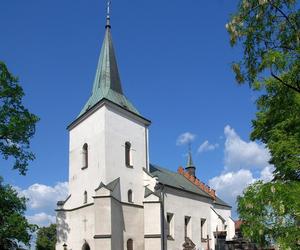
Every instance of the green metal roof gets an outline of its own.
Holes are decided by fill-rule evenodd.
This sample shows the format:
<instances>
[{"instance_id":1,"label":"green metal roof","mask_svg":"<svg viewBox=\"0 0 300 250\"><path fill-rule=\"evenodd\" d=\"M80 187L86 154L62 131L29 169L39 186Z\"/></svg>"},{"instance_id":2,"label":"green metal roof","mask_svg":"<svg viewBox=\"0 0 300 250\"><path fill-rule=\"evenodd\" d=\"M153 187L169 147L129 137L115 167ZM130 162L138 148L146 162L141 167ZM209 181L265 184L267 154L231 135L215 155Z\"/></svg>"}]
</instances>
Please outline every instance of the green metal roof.
<instances>
[{"instance_id":1,"label":"green metal roof","mask_svg":"<svg viewBox=\"0 0 300 250\"><path fill-rule=\"evenodd\" d=\"M160 167L156 165L150 164L150 173L155 177L157 177L159 182L165 185L166 185L179 189L197 194L208 198L212 199L210 195L202 190L194 184L192 183L188 180L182 175L176 172L173 172L164 168ZM229 205L218 197L217 196L214 202L214 203L222 206L231 207L230 205Z\"/></svg>"},{"instance_id":2,"label":"green metal roof","mask_svg":"<svg viewBox=\"0 0 300 250\"><path fill-rule=\"evenodd\" d=\"M97 68L94 82L93 87L92 94L82 110L79 115L80 116L90 109L96 104L103 99L107 99L116 104L130 111L139 115L138 111L133 105L125 96L123 92L119 73L115 54L112 39L110 28L109 17L107 17L107 22L104 40L102 46Z\"/></svg>"}]
</instances>

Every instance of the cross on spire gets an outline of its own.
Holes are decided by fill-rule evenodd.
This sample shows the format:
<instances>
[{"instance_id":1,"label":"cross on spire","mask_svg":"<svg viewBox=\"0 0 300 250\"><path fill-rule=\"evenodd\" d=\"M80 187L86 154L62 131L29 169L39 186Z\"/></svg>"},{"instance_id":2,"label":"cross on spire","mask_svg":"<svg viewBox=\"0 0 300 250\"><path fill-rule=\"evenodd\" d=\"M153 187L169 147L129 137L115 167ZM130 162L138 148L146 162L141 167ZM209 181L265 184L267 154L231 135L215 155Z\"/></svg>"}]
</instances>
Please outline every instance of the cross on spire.
<instances>
[{"instance_id":1,"label":"cross on spire","mask_svg":"<svg viewBox=\"0 0 300 250\"><path fill-rule=\"evenodd\" d=\"M111 27L110 24L110 12L111 4L111 0L107 0L107 8L106 23L106 28L110 28Z\"/></svg>"}]
</instances>

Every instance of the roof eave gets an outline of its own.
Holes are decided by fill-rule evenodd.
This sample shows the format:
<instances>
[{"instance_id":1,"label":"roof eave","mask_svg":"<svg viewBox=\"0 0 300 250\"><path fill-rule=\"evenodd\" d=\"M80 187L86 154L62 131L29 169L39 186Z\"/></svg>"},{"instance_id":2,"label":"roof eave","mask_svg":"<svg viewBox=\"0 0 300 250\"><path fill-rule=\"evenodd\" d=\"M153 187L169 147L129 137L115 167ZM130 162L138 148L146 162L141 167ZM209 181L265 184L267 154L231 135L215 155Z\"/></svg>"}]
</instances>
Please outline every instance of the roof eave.
<instances>
[{"instance_id":1,"label":"roof eave","mask_svg":"<svg viewBox=\"0 0 300 250\"><path fill-rule=\"evenodd\" d=\"M89 109L84 113L78 117L71 123L67 126L67 130L69 130L69 131L75 127L84 120L95 112L101 107L105 105L106 103L116 107L124 111L131 117L132 117L146 125L147 127L151 125L151 121L138 114L135 113L127 109L122 106L111 101L106 98L102 98L101 100L97 102L94 106Z\"/></svg>"}]
</instances>

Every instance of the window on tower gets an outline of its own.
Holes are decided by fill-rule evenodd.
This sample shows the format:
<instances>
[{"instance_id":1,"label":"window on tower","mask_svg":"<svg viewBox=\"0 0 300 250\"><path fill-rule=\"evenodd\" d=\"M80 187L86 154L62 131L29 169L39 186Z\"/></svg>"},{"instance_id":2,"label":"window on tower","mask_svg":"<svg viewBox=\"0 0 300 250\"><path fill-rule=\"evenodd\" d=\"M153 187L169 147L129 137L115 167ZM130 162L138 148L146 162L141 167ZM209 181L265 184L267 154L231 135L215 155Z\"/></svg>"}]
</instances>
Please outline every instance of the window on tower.
<instances>
[{"instance_id":1,"label":"window on tower","mask_svg":"<svg viewBox=\"0 0 300 250\"><path fill-rule=\"evenodd\" d=\"M129 203L133 203L133 193L131 189L129 190L128 191L128 201Z\"/></svg>"},{"instance_id":2,"label":"window on tower","mask_svg":"<svg viewBox=\"0 0 300 250\"><path fill-rule=\"evenodd\" d=\"M127 141L125 144L125 163L127 167L132 167L131 160L131 143Z\"/></svg>"},{"instance_id":3,"label":"window on tower","mask_svg":"<svg viewBox=\"0 0 300 250\"><path fill-rule=\"evenodd\" d=\"M133 250L133 240L131 239L130 238L127 242L127 250Z\"/></svg>"},{"instance_id":4,"label":"window on tower","mask_svg":"<svg viewBox=\"0 0 300 250\"><path fill-rule=\"evenodd\" d=\"M83 146L82 151L82 161L83 159L82 169L86 169L88 166L88 145L86 142Z\"/></svg>"},{"instance_id":5,"label":"window on tower","mask_svg":"<svg viewBox=\"0 0 300 250\"><path fill-rule=\"evenodd\" d=\"M87 202L87 191L84 191L84 204L88 203Z\"/></svg>"}]
</instances>

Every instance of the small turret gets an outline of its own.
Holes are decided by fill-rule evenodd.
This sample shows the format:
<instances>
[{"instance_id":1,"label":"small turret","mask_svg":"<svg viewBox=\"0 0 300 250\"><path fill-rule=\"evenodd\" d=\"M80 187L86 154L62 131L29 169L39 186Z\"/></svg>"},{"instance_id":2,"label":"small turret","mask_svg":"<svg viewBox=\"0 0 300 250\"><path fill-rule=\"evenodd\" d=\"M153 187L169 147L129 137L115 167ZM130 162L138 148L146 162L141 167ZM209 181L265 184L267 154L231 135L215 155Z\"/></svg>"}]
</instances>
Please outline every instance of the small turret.
<instances>
[{"instance_id":1,"label":"small turret","mask_svg":"<svg viewBox=\"0 0 300 250\"><path fill-rule=\"evenodd\" d=\"M196 169L196 168L193 162L192 158L191 147L189 147L188 157L187 162L186 170L191 176L196 177L195 175Z\"/></svg>"}]
</instances>

